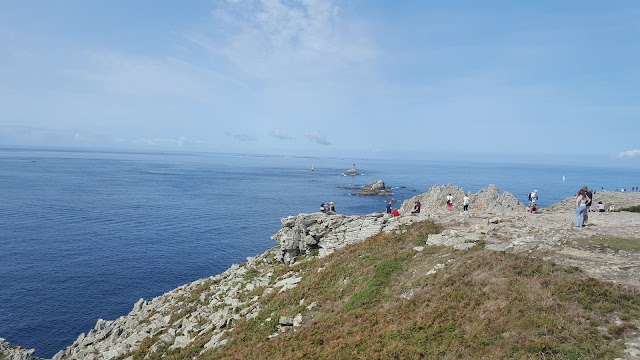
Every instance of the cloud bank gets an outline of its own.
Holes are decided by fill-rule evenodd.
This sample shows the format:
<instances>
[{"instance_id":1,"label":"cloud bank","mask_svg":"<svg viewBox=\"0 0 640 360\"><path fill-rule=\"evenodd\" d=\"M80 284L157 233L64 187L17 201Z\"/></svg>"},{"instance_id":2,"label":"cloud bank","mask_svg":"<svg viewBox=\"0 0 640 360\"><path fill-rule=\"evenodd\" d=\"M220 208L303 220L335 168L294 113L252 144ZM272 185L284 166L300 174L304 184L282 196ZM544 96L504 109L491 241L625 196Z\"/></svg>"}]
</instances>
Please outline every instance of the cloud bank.
<instances>
[{"instance_id":1,"label":"cloud bank","mask_svg":"<svg viewBox=\"0 0 640 360\"><path fill-rule=\"evenodd\" d=\"M272 137L281 140L288 140L292 138L280 129L273 129L270 134Z\"/></svg>"},{"instance_id":2,"label":"cloud bank","mask_svg":"<svg viewBox=\"0 0 640 360\"><path fill-rule=\"evenodd\" d=\"M312 132L306 134L307 139L311 142L314 142L321 145L330 145L331 143L327 140L325 136L324 136L318 132Z\"/></svg>"},{"instance_id":3,"label":"cloud bank","mask_svg":"<svg viewBox=\"0 0 640 360\"><path fill-rule=\"evenodd\" d=\"M616 156L619 158L636 158L640 157L640 150L628 150L630 151L625 151L621 152Z\"/></svg>"}]
</instances>

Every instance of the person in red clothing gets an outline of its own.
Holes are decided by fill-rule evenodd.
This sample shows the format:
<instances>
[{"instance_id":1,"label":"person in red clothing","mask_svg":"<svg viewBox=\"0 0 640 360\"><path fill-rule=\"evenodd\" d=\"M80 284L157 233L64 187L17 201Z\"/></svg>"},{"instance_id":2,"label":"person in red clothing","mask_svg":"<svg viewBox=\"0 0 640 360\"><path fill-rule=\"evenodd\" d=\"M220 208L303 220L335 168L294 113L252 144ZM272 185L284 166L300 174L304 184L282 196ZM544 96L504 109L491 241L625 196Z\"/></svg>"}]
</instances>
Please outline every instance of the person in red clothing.
<instances>
[{"instance_id":1,"label":"person in red clothing","mask_svg":"<svg viewBox=\"0 0 640 360\"><path fill-rule=\"evenodd\" d=\"M392 213L394 217L399 217L400 215L400 211L399 213L398 209L393 209Z\"/></svg>"}]
</instances>

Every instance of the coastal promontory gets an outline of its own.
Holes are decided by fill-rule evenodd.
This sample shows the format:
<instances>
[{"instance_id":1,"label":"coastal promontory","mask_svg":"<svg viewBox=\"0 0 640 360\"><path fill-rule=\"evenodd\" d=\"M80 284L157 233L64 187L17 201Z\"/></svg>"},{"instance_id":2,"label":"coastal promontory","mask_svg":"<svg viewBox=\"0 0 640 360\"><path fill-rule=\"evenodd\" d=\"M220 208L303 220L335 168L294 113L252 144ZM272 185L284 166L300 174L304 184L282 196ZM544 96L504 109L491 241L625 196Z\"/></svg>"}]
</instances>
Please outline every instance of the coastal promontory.
<instances>
[{"instance_id":1,"label":"coastal promontory","mask_svg":"<svg viewBox=\"0 0 640 360\"><path fill-rule=\"evenodd\" d=\"M319 213L301 214L282 219L282 227L272 238L278 246L228 269L224 273L190 283L150 300L140 299L128 315L112 320L98 320L93 329L80 335L72 345L56 354L53 359L117 359L382 358L527 358L633 359L640 357L640 275L640 214L629 210L589 214L592 226L575 229L572 198L532 214L511 194L490 186L474 194L452 185L441 185L402 203L400 217L377 213L355 216ZM602 194L596 198L619 209L640 204L640 193ZM472 200L468 211L462 211L459 202L465 194ZM415 199L423 203L421 214L410 214ZM454 196L454 210L448 212L445 205L447 194Z\"/></svg>"}]
</instances>

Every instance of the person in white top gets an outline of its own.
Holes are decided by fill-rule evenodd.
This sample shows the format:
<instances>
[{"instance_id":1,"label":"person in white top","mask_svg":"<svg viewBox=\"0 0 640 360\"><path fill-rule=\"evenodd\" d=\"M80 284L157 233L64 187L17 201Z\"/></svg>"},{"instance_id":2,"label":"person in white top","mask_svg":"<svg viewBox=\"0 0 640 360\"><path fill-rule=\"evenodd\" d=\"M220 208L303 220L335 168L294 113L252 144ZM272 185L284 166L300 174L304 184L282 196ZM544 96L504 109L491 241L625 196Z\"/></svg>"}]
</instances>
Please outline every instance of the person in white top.
<instances>
[{"instance_id":1,"label":"person in white top","mask_svg":"<svg viewBox=\"0 0 640 360\"><path fill-rule=\"evenodd\" d=\"M470 202L470 200L469 196L465 194L465 196L463 198L463 211L468 211L468 206Z\"/></svg>"},{"instance_id":2,"label":"person in white top","mask_svg":"<svg viewBox=\"0 0 640 360\"><path fill-rule=\"evenodd\" d=\"M583 227L584 225L584 215L586 212L586 207L587 197L585 191L582 189L580 189L577 196L576 201L576 227Z\"/></svg>"},{"instance_id":3,"label":"person in white top","mask_svg":"<svg viewBox=\"0 0 640 360\"><path fill-rule=\"evenodd\" d=\"M454 199L451 193L447 196L447 211L452 211L453 209L453 201Z\"/></svg>"}]
</instances>

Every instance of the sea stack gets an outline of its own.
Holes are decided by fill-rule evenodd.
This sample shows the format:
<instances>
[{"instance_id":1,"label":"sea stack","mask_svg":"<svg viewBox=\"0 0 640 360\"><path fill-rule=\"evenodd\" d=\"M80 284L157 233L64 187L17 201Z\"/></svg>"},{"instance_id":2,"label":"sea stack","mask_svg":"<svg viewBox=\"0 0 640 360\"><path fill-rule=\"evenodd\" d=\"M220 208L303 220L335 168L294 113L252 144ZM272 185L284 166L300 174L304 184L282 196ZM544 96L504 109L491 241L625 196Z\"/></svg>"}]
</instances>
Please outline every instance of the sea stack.
<instances>
[{"instance_id":1,"label":"sea stack","mask_svg":"<svg viewBox=\"0 0 640 360\"><path fill-rule=\"evenodd\" d=\"M393 195L392 191L388 188L382 180L378 180L369 184L364 187L359 191L358 191L356 195L370 195L389 196Z\"/></svg>"},{"instance_id":2,"label":"sea stack","mask_svg":"<svg viewBox=\"0 0 640 360\"><path fill-rule=\"evenodd\" d=\"M355 167L355 163L353 163L351 169L344 172L344 175L360 175L360 173L358 173Z\"/></svg>"}]
</instances>

